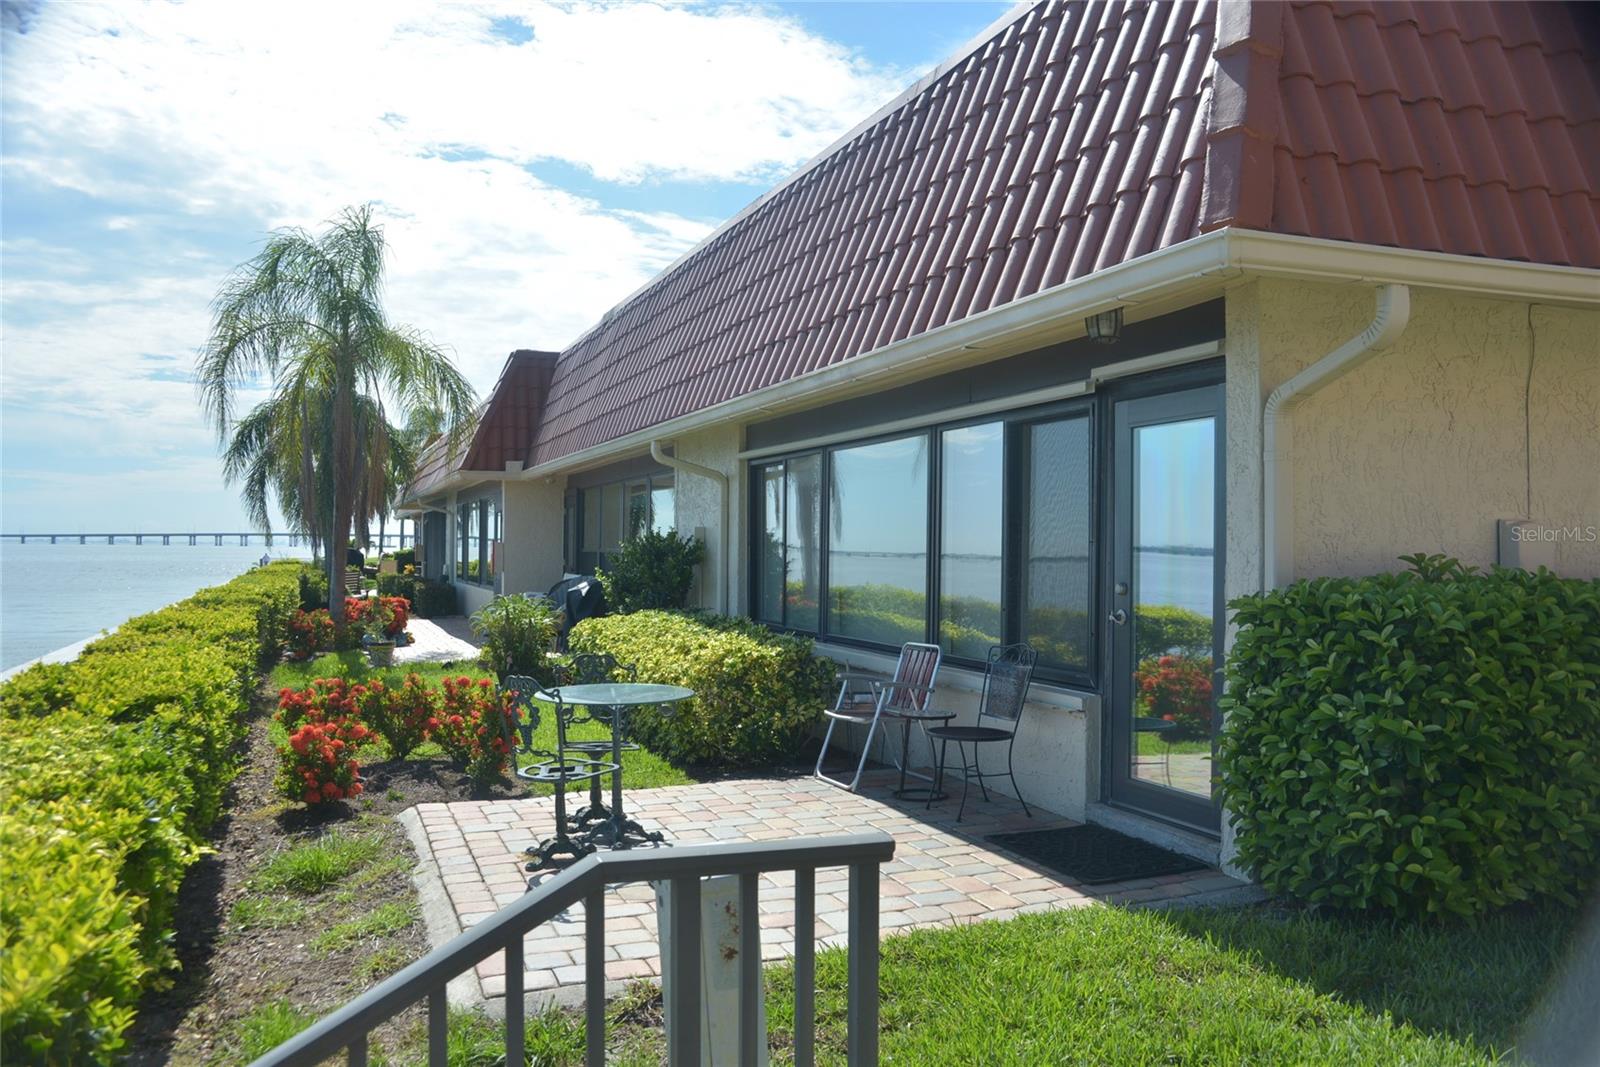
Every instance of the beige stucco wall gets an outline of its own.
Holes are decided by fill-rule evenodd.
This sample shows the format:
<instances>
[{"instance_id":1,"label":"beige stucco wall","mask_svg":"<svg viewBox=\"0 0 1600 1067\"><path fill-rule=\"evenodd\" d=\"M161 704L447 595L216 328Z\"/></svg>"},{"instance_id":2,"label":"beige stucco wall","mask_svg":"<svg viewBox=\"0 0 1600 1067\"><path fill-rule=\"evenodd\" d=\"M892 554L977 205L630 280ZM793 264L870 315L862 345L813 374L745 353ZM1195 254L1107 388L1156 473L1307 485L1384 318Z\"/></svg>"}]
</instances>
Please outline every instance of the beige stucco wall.
<instances>
[{"instance_id":1,"label":"beige stucco wall","mask_svg":"<svg viewBox=\"0 0 1600 1067\"><path fill-rule=\"evenodd\" d=\"M1293 533L1294 576L1356 575L1403 568L1397 557L1414 552L1444 552L1478 567L1496 563L1496 519L1525 517L1550 528L1577 528L1581 535L1552 544L1553 567L1559 574L1600 577L1600 542L1583 539L1580 532L1600 526L1600 312L1471 297L1413 287L1410 323L1395 344L1299 404L1292 417ZM1227 494L1226 594L1230 598L1258 589L1261 579L1261 410L1270 390L1364 329L1374 315L1376 290L1372 285L1255 280L1230 289L1227 298L1226 382ZM1234 855L1231 828L1224 818L1222 852L1225 865Z\"/></svg>"},{"instance_id":2,"label":"beige stucco wall","mask_svg":"<svg viewBox=\"0 0 1600 1067\"><path fill-rule=\"evenodd\" d=\"M1476 298L1413 288L1411 322L1394 345L1299 404L1293 413L1294 575L1356 575L1400 568L1397 556L1414 552L1443 552L1480 567L1496 563L1496 519L1525 518L1552 529L1600 527L1600 312ZM1232 536L1234 522L1247 525L1259 511L1259 466L1259 405L1272 388L1363 329L1374 314L1372 286L1260 280L1230 291L1228 303L1230 582L1259 572L1259 546ZM1553 542L1553 568L1568 576L1600 577L1600 540L1581 535Z\"/></svg>"},{"instance_id":3,"label":"beige stucco wall","mask_svg":"<svg viewBox=\"0 0 1600 1067\"><path fill-rule=\"evenodd\" d=\"M502 551L503 574L502 589L503 593L544 592L561 579L564 570L563 553L563 533L565 477L509 481L504 485L504 539Z\"/></svg>"},{"instance_id":4,"label":"beige stucco wall","mask_svg":"<svg viewBox=\"0 0 1600 1067\"><path fill-rule=\"evenodd\" d=\"M724 500L721 486L711 479L680 470L675 475L676 529L681 535L692 536L698 528L704 531L707 553L697 591L697 606L710 610L738 613L743 605L743 508L738 505L743 499L744 465L738 458L743 438L742 426L728 425L677 438L673 443L673 456L726 474L731 501ZM727 527L729 544L723 544L723 509L731 505Z\"/></svg>"}]
</instances>

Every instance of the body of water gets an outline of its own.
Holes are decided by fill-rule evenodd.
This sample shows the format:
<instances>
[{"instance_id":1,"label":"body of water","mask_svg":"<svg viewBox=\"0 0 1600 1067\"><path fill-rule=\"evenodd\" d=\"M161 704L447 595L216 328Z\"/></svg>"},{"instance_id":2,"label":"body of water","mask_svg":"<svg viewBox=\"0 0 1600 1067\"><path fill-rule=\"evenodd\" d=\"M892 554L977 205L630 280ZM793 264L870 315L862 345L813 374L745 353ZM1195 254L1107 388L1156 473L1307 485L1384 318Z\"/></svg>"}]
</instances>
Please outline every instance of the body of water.
<instances>
[{"instance_id":1,"label":"body of water","mask_svg":"<svg viewBox=\"0 0 1600 1067\"><path fill-rule=\"evenodd\" d=\"M220 584L248 570L266 553L275 558L309 558L308 548L291 549L281 542L271 547L161 545L16 543L0 542L0 670L5 670L92 637L136 615L147 613L189 596L201 588Z\"/></svg>"},{"instance_id":2,"label":"body of water","mask_svg":"<svg viewBox=\"0 0 1600 1067\"><path fill-rule=\"evenodd\" d=\"M1137 584L1140 604L1172 604L1203 615L1213 612L1213 557L1210 553L1177 552L1140 548L1137 553ZM926 583L926 557L918 553L865 555L835 552L831 557L830 582L837 587L884 584L922 591ZM1034 562L1030 576L1040 589L1049 590L1051 605L1082 609L1088 606L1084 599L1091 573L1088 559L1052 559ZM943 582L945 596L998 600L999 556L954 557L944 561Z\"/></svg>"}]
</instances>

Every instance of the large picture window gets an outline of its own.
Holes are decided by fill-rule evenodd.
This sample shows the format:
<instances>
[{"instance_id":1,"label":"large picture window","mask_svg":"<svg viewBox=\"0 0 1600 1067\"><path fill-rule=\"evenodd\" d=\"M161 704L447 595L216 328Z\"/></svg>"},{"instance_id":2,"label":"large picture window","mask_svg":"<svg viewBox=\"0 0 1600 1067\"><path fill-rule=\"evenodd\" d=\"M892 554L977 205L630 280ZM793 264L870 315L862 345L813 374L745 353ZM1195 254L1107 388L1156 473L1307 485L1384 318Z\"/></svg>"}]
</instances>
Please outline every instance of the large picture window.
<instances>
[{"instance_id":1,"label":"large picture window","mask_svg":"<svg viewBox=\"0 0 1600 1067\"><path fill-rule=\"evenodd\" d=\"M592 574L620 549L621 544L647 530L665 532L675 529L676 517L674 476L669 471L576 490L569 503L573 510L575 554L566 562L575 573Z\"/></svg>"},{"instance_id":2,"label":"large picture window","mask_svg":"<svg viewBox=\"0 0 1600 1067\"><path fill-rule=\"evenodd\" d=\"M487 520L485 524L485 534L486 540L483 559L483 571L488 582L492 583L501 570L502 530L502 512L500 502L494 498L487 502Z\"/></svg>"},{"instance_id":3,"label":"large picture window","mask_svg":"<svg viewBox=\"0 0 1600 1067\"><path fill-rule=\"evenodd\" d=\"M758 573L754 613L761 622L808 632L817 631L821 605L822 535L822 454L810 454L756 468L752 484L758 505L753 556Z\"/></svg>"},{"instance_id":4,"label":"large picture window","mask_svg":"<svg viewBox=\"0 0 1600 1067\"><path fill-rule=\"evenodd\" d=\"M992 645L1026 641L1039 651L1041 676L1092 684L1092 438L1087 404L1046 409L756 462L751 467L751 611L762 622L828 639L892 649L908 641L938 641L952 662L980 665Z\"/></svg>"},{"instance_id":5,"label":"large picture window","mask_svg":"<svg viewBox=\"0 0 1600 1067\"><path fill-rule=\"evenodd\" d=\"M895 644L924 639L927 630L928 440L926 434L834 450L830 455L830 476L833 488L832 524L828 555L829 578L828 601L830 633L869 642Z\"/></svg>"},{"instance_id":6,"label":"large picture window","mask_svg":"<svg viewBox=\"0 0 1600 1067\"><path fill-rule=\"evenodd\" d=\"M502 516L500 500L494 498L480 498L457 505L457 550L456 577L458 581L492 586L500 569L500 556L502 536Z\"/></svg>"}]
</instances>

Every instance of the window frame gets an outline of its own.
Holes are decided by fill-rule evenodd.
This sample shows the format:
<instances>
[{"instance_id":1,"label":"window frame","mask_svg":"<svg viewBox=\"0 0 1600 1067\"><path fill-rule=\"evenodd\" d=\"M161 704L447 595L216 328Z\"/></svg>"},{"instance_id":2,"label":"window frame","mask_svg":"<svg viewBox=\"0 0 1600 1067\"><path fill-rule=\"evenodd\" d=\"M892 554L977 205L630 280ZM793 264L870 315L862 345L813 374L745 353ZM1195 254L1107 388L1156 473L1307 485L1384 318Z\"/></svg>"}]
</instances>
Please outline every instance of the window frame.
<instances>
[{"instance_id":1,"label":"window frame","mask_svg":"<svg viewBox=\"0 0 1600 1067\"><path fill-rule=\"evenodd\" d=\"M457 583L492 588L498 585L498 572L489 573L492 545L496 542L489 529L491 515L498 512L503 542L503 502L492 493L456 502L456 562L454 579ZM473 576L469 565L475 561L479 572ZM475 533L468 517L477 521Z\"/></svg>"},{"instance_id":2,"label":"window frame","mask_svg":"<svg viewBox=\"0 0 1600 1067\"><path fill-rule=\"evenodd\" d=\"M923 438L927 456L925 494L926 508L924 536L925 540L924 629L922 639L926 641L933 628L935 587L930 573L935 551L935 528L939 514L936 481L938 427L930 425L910 430L904 430L833 443L821 448L822 462L821 564L819 570L819 601L818 640L864 648L882 649L890 646L831 632L830 625L832 621L831 593L832 515L834 468L833 458L836 453L893 441ZM788 500L787 471L783 493Z\"/></svg>"},{"instance_id":3,"label":"window frame","mask_svg":"<svg viewBox=\"0 0 1600 1067\"><path fill-rule=\"evenodd\" d=\"M942 519L945 507L943 434L948 431L997 423L1002 425L1001 643L1021 641L1027 508L1032 505L1027 483L1027 433L1034 424L1077 418L1087 419L1087 448L1084 460L1089 480L1088 538L1085 549L1090 561L1086 593L1089 630L1085 663L1069 668L1041 664L1036 675L1041 681L1096 692L1100 683L1102 630L1098 614L1102 566L1099 554L1102 513L1100 458L1101 412L1096 396L1088 395L1015 409L934 422L916 428L876 434L752 458L747 462L747 493L749 618L759 619L762 555L757 546L765 531L764 471L775 465L783 465L782 502L787 509L790 461L821 455L821 526L818 627L813 631L789 626L787 596L780 597L781 623L763 623L771 628L810 637L821 643L879 651L898 651L885 645L832 632L831 572L834 453L887 441L923 437L927 449L926 594L923 640L938 643L942 608ZM982 670L984 660L946 653L943 661L954 667ZM784 512L782 553L788 560L787 516Z\"/></svg>"},{"instance_id":4,"label":"window frame","mask_svg":"<svg viewBox=\"0 0 1600 1067\"><path fill-rule=\"evenodd\" d=\"M644 507L642 530L657 530L655 493L661 488L673 493L673 532L676 532L677 501L676 497L677 481L675 472L668 470L612 479L602 483L572 488L570 500L563 503L567 511L564 522L571 551L564 556L564 566L573 574L592 574L606 565L609 553L606 547L607 522L612 520L607 502L608 491L617 494L623 514L617 518L620 545L630 537L630 490L642 484L645 489L641 497ZM585 513L588 494L594 494L597 503L595 548L592 553L584 546L589 525ZM593 566L585 570L584 557L593 554Z\"/></svg>"}]
</instances>

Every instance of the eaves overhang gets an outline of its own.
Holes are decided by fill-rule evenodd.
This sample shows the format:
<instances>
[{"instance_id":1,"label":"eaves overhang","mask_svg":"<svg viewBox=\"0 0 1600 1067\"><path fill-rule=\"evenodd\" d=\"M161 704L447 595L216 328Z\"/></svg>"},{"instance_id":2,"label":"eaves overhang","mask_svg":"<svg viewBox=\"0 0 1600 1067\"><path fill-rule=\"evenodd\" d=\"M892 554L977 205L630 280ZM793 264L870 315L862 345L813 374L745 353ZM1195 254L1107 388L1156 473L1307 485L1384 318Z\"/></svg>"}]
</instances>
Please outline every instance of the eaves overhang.
<instances>
[{"instance_id":1,"label":"eaves overhang","mask_svg":"<svg viewBox=\"0 0 1600 1067\"><path fill-rule=\"evenodd\" d=\"M1358 284L1401 283L1486 297L1586 307L1600 307L1600 270L1429 252L1231 228L1219 229L830 366L537 465L507 477L540 478L577 471L650 449L650 444L732 421L765 418L862 394L943 371L982 363L1083 334L1083 318L1120 306L1129 321L1137 321L1221 295L1227 287L1256 276Z\"/></svg>"}]
</instances>

